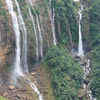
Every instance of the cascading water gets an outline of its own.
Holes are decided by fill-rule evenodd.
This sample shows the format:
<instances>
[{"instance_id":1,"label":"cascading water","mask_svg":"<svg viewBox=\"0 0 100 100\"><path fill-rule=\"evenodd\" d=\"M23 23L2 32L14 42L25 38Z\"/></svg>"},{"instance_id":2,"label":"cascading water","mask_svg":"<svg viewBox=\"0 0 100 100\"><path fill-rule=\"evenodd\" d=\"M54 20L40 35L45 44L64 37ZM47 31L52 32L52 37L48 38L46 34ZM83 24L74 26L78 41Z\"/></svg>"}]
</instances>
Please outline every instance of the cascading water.
<instances>
[{"instance_id":1,"label":"cascading water","mask_svg":"<svg viewBox=\"0 0 100 100\"><path fill-rule=\"evenodd\" d=\"M49 10L50 8L49 13L51 24L53 36L53 44L56 45L57 45L57 42L55 34L55 13L54 8L51 8L51 0L48 2L50 2L50 6Z\"/></svg>"},{"instance_id":2,"label":"cascading water","mask_svg":"<svg viewBox=\"0 0 100 100\"><path fill-rule=\"evenodd\" d=\"M36 42L36 52L37 62L39 59L39 54L38 51L39 53L38 44L38 38L36 29L35 22L33 16L31 12L31 9L29 7L29 14L31 18L34 30Z\"/></svg>"},{"instance_id":3,"label":"cascading water","mask_svg":"<svg viewBox=\"0 0 100 100\"><path fill-rule=\"evenodd\" d=\"M82 37L81 24L82 16L83 6L81 4L81 8L78 13L79 13L79 39L78 52L78 56L84 57L82 56L84 56L83 45L82 41Z\"/></svg>"},{"instance_id":4,"label":"cascading water","mask_svg":"<svg viewBox=\"0 0 100 100\"><path fill-rule=\"evenodd\" d=\"M36 13L35 16L36 14L36 20L39 33L39 38L36 31L36 30L34 18L33 19L32 13L29 7L29 14L31 18L33 25L35 34L36 42L36 51L37 61L39 59L39 55L40 53L40 57L43 58L43 39L40 25L39 17ZM33 6L32 1L30 0L28 0L28 4L29 3L32 8ZM40 45L38 44L40 43ZM38 42L39 40L39 43ZM39 48L40 47L40 50Z\"/></svg>"},{"instance_id":5,"label":"cascading water","mask_svg":"<svg viewBox=\"0 0 100 100\"><path fill-rule=\"evenodd\" d=\"M20 31L18 21L17 16L15 12L13 7L13 3L12 0L6 0L6 3L8 7L8 9L12 19L13 28L15 33L15 38L16 36L15 40L16 38L16 53L14 66L15 66L14 70L14 74L19 75L23 75L23 73L21 67L21 61L20 57L21 55L20 42Z\"/></svg>"},{"instance_id":6,"label":"cascading water","mask_svg":"<svg viewBox=\"0 0 100 100\"><path fill-rule=\"evenodd\" d=\"M84 68L84 80L86 80L86 79L90 73L91 72L90 63L90 59L87 59L86 65L82 68ZM85 89L88 96L89 100L96 100L96 98L94 98L93 99L92 92L89 87L89 83L88 86L85 82L83 85L84 90Z\"/></svg>"},{"instance_id":7,"label":"cascading water","mask_svg":"<svg viewBox=\"0 0 100 100\"><path fill-rule=\"evenodd\" d=\"M40 55L42 59L43 57L43 41L41 29L39 21L39 17L36 13L36 17L38 28L39 34L40 46Z\"/></svg>"},{"instance_id":8,"label":"cascading water","mask_svg":"<svg viewBox=\"0 0 100 100\"><path fill-rule=\"evenodd\" d=\"M23 19L22 15L19 5L20 4L16 1L18 0L15 0L16 6L17 6L18 18L20 26L21 31L22 29L23 39L23 47L22 58L22 62L24 63L22 63L24 68L24 72L28 73L28 69L27 58L27 30Z\"/></svg>"},{"instance_id":9,"label":"cascading water","mask_svg":"<svg viewBox=\"0 0 100 100\"><path fill-rule=\"evenodd\" d=\"M32 89L37 93L39 100L43 100L43 96L42 95L36 86L32 81L31 83L31 80L25 76L23 77L26 83L29 84Z\"/></svg>"},{"instance_id":10,"label":"cascading water","mask_svg":"<svg viewBox=\"0 0 100 100\"><path fill-rule=\"evenodd\" d=\"M78 13L79 13L79 39L78 52L78 56L83 57L84 57L83 45L82 41L82 37L81 24L82 16L83 6L81 3L81 7ZM87 61L85 66L82 66L83 68L84 73L84 77L83 77L85 81L88 75L89 75L91 71L90 64L90 60L85 58L86 60ZM89 84L88 85L85 83L83 83L83 87L86 91L87 97L88 95L89 100L96 100L96 98L93 98L92 93L92 92L88 86ZM80 0L73 0L76 2L80 2Z\"/></svg>"},{"instance_id":11,"label":"cascading water","mask_svg":"<svg viewBox=\"0 0 100 100\"><path fill-rule=\"evenodd\" d=\"M40 92L34 83L31 82L30 85L32 89L36 92L39 98L39 100L43 100L43 98L41 94L40 93Z\"/></svg>"},{"instance_id":12,"label":"cascading water","mask_svg":"<svg viewBox=\"0 0 100 100\"><path fill-rule=\"evenodd\" d=\"M31 17L32 22L35 34L36 42L36 51L37 61L39 58L39 47L38 49L39 45L38 42L38 37L37 33L34 19L31 11L30 6L28 9L30 17ZM24 76L24 78L26 78L25 80L27 81L27 85L28 83L32 89L36 92L39 98L39 100L43 100L43 97L38 89L35 84L31 82L32 81L28 79ZM37 17L36 15L37 19L37 23L39 31L40 45L40 54L42 58L43 56L43 42L41 30L39 22L39 18L37 14L36 13ZM33 5L31 0L28 0L28 4L29 2L28 6L30 3L31 8Z\"/></svg>"},{"instance_id":13,"label":"cascading water","mask_svg":"<svg viewBox=\"0 0 100 100\"><path fill-rule=\"evenodd\" d=\"M32 7L33 5L33 4L31 0L28 0L29 3Z\"/></svg>"},{"instance_id":14,"label":"cascading water","mask_svg":"<svg viewBox=\"0 0 100 100\"><path fill-rule=\"evenodd\" d=\"M74 0L74 2L79 2L81 0Z\"/></svg>"}]
</instances>

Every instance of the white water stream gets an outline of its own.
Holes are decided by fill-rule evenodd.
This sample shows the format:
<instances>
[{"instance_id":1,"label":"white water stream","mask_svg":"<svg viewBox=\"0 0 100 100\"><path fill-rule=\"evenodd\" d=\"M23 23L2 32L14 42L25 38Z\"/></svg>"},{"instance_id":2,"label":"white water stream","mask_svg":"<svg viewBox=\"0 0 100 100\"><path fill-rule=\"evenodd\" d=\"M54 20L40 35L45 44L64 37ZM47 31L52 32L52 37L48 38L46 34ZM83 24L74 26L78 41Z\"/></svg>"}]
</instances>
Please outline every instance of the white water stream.
<instances>
[{"instance_id":1,"label":"white water stream","mask_svg":"<svg viewBox=\"0 0 100 100\"><path fill-rule=\"evenodd\" d=\"M78 13L79 13L79 38L78 51L78 56L83 57L84 56L83 45L82 40L82 36L81 23L82 17L83 5L81 5L81 7Z\"/></svg>"},{"instance_id":2,"label":"white water stream","mask_svg":"<svg viewBox=\"0 0 100 100\"><path fill-rule=\"evenodd\" d=\"M24 71L24 72L28 73L28 69L27 58L27 30L23 19L22 14L20 9L19 4L17 0L15 0L15 3L17 7L18 17L19 22L20 26L21 31L22 29L23 40L23 44L22 57L22 61L23 63L22 62L24 69L23 67Z\"/></svg>"},{"instance_id":3,"label":"white water stream","mask_svg":"<svg viewBox=\"0 0 100 100\"><path fill-rule=\"evenodd\" d=\"M39 100L43 100L43 96L42 95L35 84L32 82L31 82L30 78L29 80L26 76L23 76L23 77L25 80L27 84L29 84L32 89L37 93Z\"/></svg>"},{"instance_id":4,"label":"white water stream","mask_svg":"<svg viewBox=\"0 0 100 100\"><path fill-rule=\"evenodd\" d=\"M36 42L36 51L37 61L39 58L39 50L38 46L39 48L38 37L36 29L35 22L35 21L32 14L30 7L27 9L29 10L29 14L31 18L34 30L35 34ZM37 21L36 19L37 22L39 33L40 47L40 53L42 59L43 56L43 42L41 30L39 20L39 18L37 14L36 15ZM27 82L28 80L28 83L33 90L37 93L39 100L43 100L43 96L42 95L34 83L32 83L28 78ZM32 8L33 6L32 1L30 0L28 0L29 3Z\"/></svg>"},{"instance_id":5,"label":"white water stream","mask_svg":"<svg viewBox=\"0 0 100 100\"><path fill-rule=\"evenodd\" d=\"M36 92L39 98L39 100L43 100L43 97L38 89L34 83L31 82L29 83L31 88Z\"/></svg>"},{"instance_id":6,"label":"white water stream","mask_svg":"<svg viewBox=\"0 0 100 100\"><path fill-rule=\"evenodd\" d=\"M83 68L84 68L84 79L85 81L88 75L89 75L91 71L90 64L90 59L87 59L87 63L86 64ZM90 100L96 100L96 98L93 98L92 93L92 92L88 86L88 85L84 83L83 86L83 87L87 92L89 99Z\"/></svg>"},{"instance_id":7,"label":"white water stream","mask_svg":"<svg viewBox=\"0 0 100 100\"><path fill-rule=\"evenodd\" d=\"M39 50L38 46L39 46L38 42L38 38L36 28L34 19L30 8L28 8L29 10L29 14L31 18L34 30L36 42L36 56L37 62L39 59Z\"/></svg>"},{"instance_id":8,"label":"white water stream","mask_svg":"<svg viewBox=\"0 0 100 100\"><path fill-rule=\"evenodd\" d=\"M79 13L79 39L78 52L78 56L83 57L84 57L84 53L82 39L82 35L81 24L82 16L83 6L81 3L81 7L78 13ZM84 66L83 67L84 73L84 77L83 77L85 81L88 75L89 75L91 71L90 64L90 59L87 59L86 65ZM83 87L86 91L89 98L89 100L96 100L96 98L93 98L92 93L92 92L88 86L87 87L87 83L86 85L84 82ZM80 2L80 0L73 0L76 2Z\"/></svg>"},{"instance_id":9,"label":"white water stream","mask_svg":"<svg viewBox=\"0 0 100 100\"><path fill-rule=\"evenodd\" d=\"M51 8L51 0L49 1L50 3L49 14L50 18L52 31L53 35L53 44L56 45L57 45L57 42L55 32L55 13L54 8Z\"/></svg>"},{"instance_id":10,"label":"white water stream","mask_svg":"<svg viewBox=\"0 0 100 100\"><path fill-rule=\"evenodd\" d=\"M36 13L36 18L38 27L39 35L40 47L40 55L42 59L43 57L43 39L41 29L40 24L39 17Z\"/></svg>"},{"instance_id":11,"label":"white water stream","mask_svg":"<svg viewBox=\"0 0 100 100\"><path fill-rule=\"evenodd\" d=\"M40 26L39 15L35 14L36 18L37 19L35 19L37 24L39 36L38 37L35 25L35 22L31 11L29 7L29 14L30 16L32 21L35 34L36 42L36 55L38 60L39 58L39 57L43 58L43 38L41 28ZM32 0L28 0L29 5L33 8ZM39 40L39 44L38 42ZM40 56L39 56L39 55L40 55Z\"/></svg>"},{"instance_id":12,"label":"white water stream","mask_svg":"<svg viewBox=\"0 0 100 100\"><path fill-rule=\"evenodd\" d=\"M17 17L15 10L14 12L13 4L12 0L6 0L6 3L8 7L9 13L11 16L13 26L14 34L15 32L16 46L16 52L14 66L15 66L14 71L15 74L19 75L23 75L22 72L23 74L21 66L21 59L20 58L21 54L20 41L20 31Z\"/></svg>"},{"instance_id":13,"label":"white water stream","mask_svg":"<svg viewBox=\"0 0 100 100\"><path fill-rule=\"evenodd\" d=\"M9 13L11 15L13 27L15 33L16 45L16 53L15 62L14 66L15 64L14 73L17 74L19 76L20 76L24 77L21 67L21 58L20 60L21 52L20 43L20 39L21 35L20 37L20 31L18 21L18 19L13 7L13 3L12 0L6 0L6 3L8 7ZM28 83L32 89L36 92L39 98L39 100L43 100L43 98L40 92L34 83L32 83L29 79ZM19 16L19 18L21 22L23 29L24 32L26 32L25 24L24 23L20 10L19 6L17 1L15 0L15 4L16 3ZM24 40L25 44L26 46L26 43Z\"/></svg>"}]
</instances>

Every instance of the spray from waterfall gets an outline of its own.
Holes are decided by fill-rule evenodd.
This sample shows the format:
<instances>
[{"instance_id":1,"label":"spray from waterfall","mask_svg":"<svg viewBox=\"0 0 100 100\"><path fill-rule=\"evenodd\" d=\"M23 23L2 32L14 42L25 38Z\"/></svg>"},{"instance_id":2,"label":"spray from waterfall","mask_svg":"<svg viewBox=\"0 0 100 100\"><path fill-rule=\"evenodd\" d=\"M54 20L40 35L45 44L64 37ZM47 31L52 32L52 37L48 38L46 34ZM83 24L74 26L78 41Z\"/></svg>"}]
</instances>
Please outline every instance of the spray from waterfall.
<instances>
[{"instance_id":1,"label":"spray from waterfall","mask_svg":"<svg viewBox=\"0 0 100 100\"><path fill-rule=\"evenodd\" d=\"M22 62L24 63L22 63L24 68L24 72L28 73L28 69L27 58L27 30L23 19L22 14L20 9L19 4L17 0L15 0L16 6L17 6L18 18L20 26L21 32L22 30L23 40L23 44L22 57Z\"/></svg>"},{"instance_id":2,"label":"spray from waterfall","mask_svg":"<svg viewBox=\"0 0 100 100\"><path fill-rule=\"evenodd\" d=\"M51 8L51 0L48 2L50 2L49 5L50 3L49 13L51 24L52 31L53 35L53 44L56 45L57 45L57 42L55 32L55 12L54 8Z\"/></svg>"},{"instance_id":3,"label":"spray from waterfall","mask_svg":"<svg viewBox=\"0 0 100 100\"><path fill-rule=\"evenodd\" d=\"M78 13L79 13L79 39L78 52L78 56L84 57L82 56L84 56L83 45L82 40L82 36L81 23L82 17L83 5L81 5L81 7Z\"/></svg>"},{"instance_id":4,"label":"spray from waterfall","mask_svg":"<svg viewBox=\"0 0 100 100\"><path fill-rule=\"evenodd\" d=\"M16 52L14 65L15 69L14 67L14 74L19 75L23 75L22 69L21 66L21 59L20 58L21 54L20 41L20 31L18 21L17 16L15 12L13 7L13 3L12 0L6 0L6 3L8 7L9 13L11 16L13 27L13 29L15 34L16 44Z\"/></svg>"}]
</instances>

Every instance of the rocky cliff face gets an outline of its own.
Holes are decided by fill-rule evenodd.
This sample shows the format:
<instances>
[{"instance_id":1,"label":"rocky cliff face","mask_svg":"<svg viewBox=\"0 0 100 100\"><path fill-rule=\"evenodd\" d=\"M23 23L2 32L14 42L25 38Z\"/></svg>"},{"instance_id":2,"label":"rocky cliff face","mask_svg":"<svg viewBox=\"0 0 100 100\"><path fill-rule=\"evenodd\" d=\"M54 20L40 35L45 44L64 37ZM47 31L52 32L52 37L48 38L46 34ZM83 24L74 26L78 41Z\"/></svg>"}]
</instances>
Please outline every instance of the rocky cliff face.
<instances>
[{"instance_id":1,"label":"rocky cliff face","mask_svg":"<svg viewBox=\"0 0 100 100\"><path fill-rule=\"evenodd\" d=\"M5 2L6 1L0 0L0 46L2 49L8 47L6 48L8 48L8 53L5 55L7 59L5 59L6 65L4 66L10 66L12 65L14 61L15 49L16 48L15 41L15 37L16 39L12 25L11 16L9 14L7 6ZM44 56L47 50L47 48L48 48L53 45L53 38L51 25L49 12L48 11L48 5L46 5L46 3L41 0L42 1L38 0L32 0L33 5L33 9L31 6L31 9L35 22L37 33L38 38L40 37L39 34L38 23L37 25L36 18L36 13L39 17L39 22L42 36L43 40L43 50ZM26 0L24 1L19 1L19 4L21 11L26 27L28 38L27 37L28 41L28 63L31 68L33 64L36 63L36 40L35 36L34 27L32 24L32 22L29 15L28 8L28 4ZM21 48L22 50L23 40L23 34L21 31ZM40 53L41 42L40 44L40 39L38 39L39 46L38 44L39 51ZM14 10L16 11L17 15L18 13L16 9L16 5L14 3ZM3 48L2 47L3 45ZM1 64L2 66L2 63Z\"/></svg>"},{"instance_id":2,"label":"rocky cliff face","mask_svg":"<svg viewBox=\"0 0 100 100\"><path fill-rule=\"evenodd\" d=\"M11 65L13 61L14 51L15 43L15 39L12 27L10 16L8 14L6 6L4 1L2 0L0 0L0 67L4 67L9 66Z\"/></svg>"}]
</instances>

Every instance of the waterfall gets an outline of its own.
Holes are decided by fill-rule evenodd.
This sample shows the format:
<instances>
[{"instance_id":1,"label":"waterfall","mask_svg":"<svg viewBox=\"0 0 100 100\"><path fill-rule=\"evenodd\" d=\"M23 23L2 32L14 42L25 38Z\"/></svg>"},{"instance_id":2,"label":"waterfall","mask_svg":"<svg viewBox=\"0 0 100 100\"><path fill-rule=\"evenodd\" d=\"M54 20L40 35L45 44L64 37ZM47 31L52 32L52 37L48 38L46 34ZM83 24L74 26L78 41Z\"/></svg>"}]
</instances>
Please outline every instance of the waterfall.
<instances>
[{"instance_id":1,"label":"waterfall","mask_svg":"<svg viewBox=\"0 0 100 100\"><path fill-rule=\"evenodd\" d=\"M36 17L36 21L38 29L39 37L38 37L35 25L35 22L30 9L29 7L29 14L31 18L34 29L36 41L36 53L37 59L39 59L39 55L40 53L40 57L43 58L43 39L40 25L39 17L36 13L35 15ZM30 0L28 0L28 4L29 3L32 8L33 6L32 1ZM39 44L38 42L39 40ZM40 46L40 50L39 48Z\"/></svg>"},{"instance_id":2,"label":"waterfall","mask_svg":"<svg viewBox=\"0 0 100 100\"><path fill-rule=\"evenodd\" d=\"M90 63L90 59L87 59L86 65L83 67L84 71L84 80L86 80L86 79L90 73L91 72ZM83 87L86 91L89 98L89 100L96 100L96 98L93 98L92 93L92 92L89 87L90 84L88 84L88 85L84 83L83 86Z\"/></svg>"},{"instance_id":3,"label":"waterfall","mask_svg":"<svg viewBox=\"0 0 100 100\"><path fill-rule=\"evenodd\" d=\"M50 8L49 13L51 24L53 36L53 44L56 45L57 45L57 42L55 32L55 13L54 8L51 8L51 0L50 1L50 6L49 10Z\"/></svg>"},{"instance_id":4,"label":"waterfall","mask_svg":"<svg viewBox=\"0 0 100 100\"><path fill-rule=\"evenodd\" d=\"M81 4L81 8L78 13L79 13L79 39L78 52L78 56L84 56L83 46L82 39L82 35L81 24L82 16L83 6Z\"/></svg>"},{"instance_id":5,"label":"waterfall","mask_svg":"<svg viewBox=\"0 0 100 100\"><path fill-rule=\"evenodd\" d=\"M39 34L40 46L40 55L42 59L43 57L43 41L41 29L39 21L39 17L36 13L36 17L38 28Z\"/></svg>"},{"instance_id":6,"label":"waterfall","mask_svg":"<svg viewBox=\"0 0 100 100\"><path fill-rule=\"evenodd\" d=\"M20 27L22 31L23 37L23 50L22 54L23 58L22 58L24 70L24 72L28 73L28 69L27 58L27 32L26 28L22 15L19 5L20 4L16 1L18 0L15 0L15 1L17 8L18 16Z\"/></svg>"},{"instance_id":7,"label":"waterfall","mask_svg":"<svg viewBox=\"0 0 100 100\"><path fill-rule=\"evenodd\" d=\"M39 53L38 44L38 38L36 28L34 19L31 12L31 9L29 7L29 14L31 18L34 30L36 42L36 52L37 62L39 59L39 54L38 51Z\"/></svg>"},{"instance_id":8,"label":"waterfall","mask_svg":"<svg viewBox=\"0 0 100 100\"><path fill-rule=\"evenodd\" d=\"M32 89L36 92L39 98L39 100L43 100L43 98L40 92L34 83L31 82L30 85Z\"/></svg>"},{"instance_id":9,"label":"waterfall","mask_svg":"<svg viewBox=\"0 0 100 100\"><path fill-rule=\"evenodd\" d=\"M29 84L32 89L37 93L39 100L43 100L43 96L42 95L35 84L32 82L31 81L31 80L24 75L23 77L27 84Z\"/></svg>"},{"instance_id":10,"label":"waterfall","mask_svg":"<svg viewBox=\"0 0 100 100\"><path fill-rule=\"evenodd\" d=\"M15 12L13 7L13 3L12 0L6 0L6 3L8 7L9 13L10 14L12 19L13 29L15 34L16 44L16 53L14 65L15 66L14 71L15 74L19 75L23 75L21 67L21 59L20 58L21 54L20 41L20 31L18 21L17 16Z\"/></svg>"},{"instance_id":11,"label":"waterfall","mask_svg":"<svg viewBox=\"0 0 100 100\"><path fill-rule=\"evenodd\" d=\"M31 0L28 0L30 5L32 6L33 5Z\"/></svg>"},{"instance_id":12,"label":"waterfall","mask_svg":"<svg viewBox=\"0 0 100 100\"><path fill-rule=\"evenodd\" d=\"M81 0L74 0L74 2L79 2Z\"/></svg>"}]
</instances>

